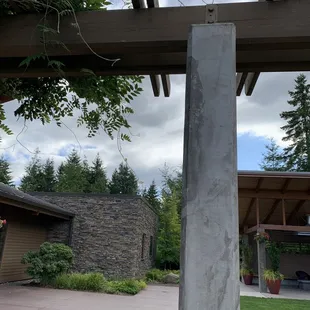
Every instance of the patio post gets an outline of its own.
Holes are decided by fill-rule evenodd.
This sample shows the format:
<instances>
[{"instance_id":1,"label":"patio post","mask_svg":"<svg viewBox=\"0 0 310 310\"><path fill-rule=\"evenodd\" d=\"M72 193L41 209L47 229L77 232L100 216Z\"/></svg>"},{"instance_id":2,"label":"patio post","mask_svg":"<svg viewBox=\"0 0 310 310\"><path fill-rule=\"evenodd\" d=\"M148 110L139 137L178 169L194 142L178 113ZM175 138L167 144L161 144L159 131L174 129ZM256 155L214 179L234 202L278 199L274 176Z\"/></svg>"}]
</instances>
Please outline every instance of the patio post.
<instances>
[{"instance_id":1,"label":"patio post","mask_svg":"<svg viewBox=\"0 0 310 310\"><path fill-rule=\"evenodd\" d=\"M267 293L267 288L266 283L263 276L264 272L264 271L266 268L266 247L264 242L260 243L261 242L257 241L257 249L258 261L257 259L258 264L258 268L259 284L259 291L262 293ZM259 232L265 232L265 230L263 229L259 229Z\"/></svg>"},{"instance_id":2,"label":"patio post","mask_svg":"<svg viewBox=\"0 0 310 310\"><path fill-rule=\"evenodd\" d=\"M190 31L188 43L186 93L185 127L184 132L183 192L181 250L181 272L179 310L235 310L240 309L239 252L238 199L236 148L236 48L235 26L231 24L211 24L207 25L193 25Z\"/></svg>"}]
</instances>

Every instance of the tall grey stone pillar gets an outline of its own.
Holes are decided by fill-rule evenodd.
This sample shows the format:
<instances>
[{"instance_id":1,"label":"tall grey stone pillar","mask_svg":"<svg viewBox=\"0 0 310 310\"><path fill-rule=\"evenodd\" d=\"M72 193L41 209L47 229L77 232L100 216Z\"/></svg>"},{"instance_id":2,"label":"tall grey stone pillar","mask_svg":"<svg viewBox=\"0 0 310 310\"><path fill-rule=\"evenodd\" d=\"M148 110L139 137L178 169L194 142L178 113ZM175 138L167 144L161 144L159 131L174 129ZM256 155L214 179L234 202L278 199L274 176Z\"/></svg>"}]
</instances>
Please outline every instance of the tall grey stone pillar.
<instances>
[{"instance_id":1,"label":"tall grey stone pillar","mask_svg":"<svg viewBox=\"0 0 310 310\"><path fill-rule=\"evenodd\" d=\"M236 87L235 28L233 24L210 24L208 25L193 25L190 31L188 43L185 122L184 137L183 191L181 261L181 276L179 306L179 310L234 310L239 309L240 298L239 275L239 246L237 169L236 152Z\"/></svg>"}]
</instances>

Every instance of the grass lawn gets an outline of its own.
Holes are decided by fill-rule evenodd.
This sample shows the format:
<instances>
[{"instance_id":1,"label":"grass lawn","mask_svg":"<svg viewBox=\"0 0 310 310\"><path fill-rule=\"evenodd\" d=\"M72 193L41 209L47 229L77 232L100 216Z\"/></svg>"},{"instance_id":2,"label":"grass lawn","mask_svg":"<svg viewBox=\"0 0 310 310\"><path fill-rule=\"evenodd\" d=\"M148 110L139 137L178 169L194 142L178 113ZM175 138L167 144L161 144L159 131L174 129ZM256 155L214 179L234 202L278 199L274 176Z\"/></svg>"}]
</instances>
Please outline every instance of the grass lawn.
<instances>
[{"instance_id":1,"label":"grass lawn","mask_svg":"<svg viewBox=\"0 0 310 310\"><path fill-rule=\"evenodd\" d=\"M241 297L241 310L276 310L309 310L310 308L310 301L297 300L283 299L269 299L265 298L245 297Z\"/></svg>"}]
</instances>

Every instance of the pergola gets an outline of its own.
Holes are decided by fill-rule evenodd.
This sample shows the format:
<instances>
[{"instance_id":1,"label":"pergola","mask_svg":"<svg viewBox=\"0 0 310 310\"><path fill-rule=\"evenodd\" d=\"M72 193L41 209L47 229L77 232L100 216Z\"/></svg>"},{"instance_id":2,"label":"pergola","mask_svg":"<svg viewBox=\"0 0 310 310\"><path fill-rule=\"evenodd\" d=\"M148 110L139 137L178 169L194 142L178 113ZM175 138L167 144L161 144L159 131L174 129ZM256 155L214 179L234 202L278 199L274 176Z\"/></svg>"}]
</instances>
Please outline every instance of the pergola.
<instances>
[{"instance_id":1,"label":"pergola","mask_svg":"<svg viewBox=\"0 0 310 310\"><path fill-rule=\"evenodd\" d=\"M310 69L310 2L306 0L263 1L246 3L235 3L188 7L158 8L157 0L133 0L134 10L83 12L76 14L79 27L77 31L75 18L71 16L63 17L59 26L61 31L51 38L64 43L70 52L58 46L48 49L49 55L66 64L65 73L69 76L83 75L82 68L87 68L99 75L150 75L155 96L159 96L161 78L165 95L169 96L170 90L168 74L187 74L184 140L184 184L182 218L181 275L179 310L236 310L240 308L239 288L238 213L238 189L236 151L236 95L240 95L244 87L246 95L251 95L260 72L304 71ZM53 76L57 74L39 60L26 69L17 67L26 56L40 54L44 50L35 27L43 16L24 14L2 18L0 22L0 77L32 77ZM282 183L284 194L277 188L270 192L258 187L268 180L267 176L251 187L241 188L241 200L246 199L245 223L240 227L247 230L268 229L259 219L266 219L261 207L257 207L262 197L283 201L287 201L290 193L289 186ZM92 51L104 57L121 59L113 65L97 57ZM259 211L258 221L252 223L252 207ZM57 17L49 17L49 23L57 28ZM305 200L306 191L303 187L301 200ZM284 202L280 205L286 210L291 210ZM277 213L277 205L271 207ZM289 225L289 218L284 218Z\"/></svg>"},{"instance_id":2,"label":"pergola","mask_svg":"<svg viewBox=\"0 0 310 310\"><path fill-rule=\"evenodd\" d=\"M239 227L241 236L247 235L258 232L271 231L298 233L310 233L310 227L307 222L306 218L310 213L310 173L278 172L239 171L238 176L239 214ZM266 255L265 244L258 244L257 258L258 266L259 283L261 292L267 291L263 276L263 271L266 267ZM249 238L244 238L247 242Z\"/></svg>"}]
</instances>

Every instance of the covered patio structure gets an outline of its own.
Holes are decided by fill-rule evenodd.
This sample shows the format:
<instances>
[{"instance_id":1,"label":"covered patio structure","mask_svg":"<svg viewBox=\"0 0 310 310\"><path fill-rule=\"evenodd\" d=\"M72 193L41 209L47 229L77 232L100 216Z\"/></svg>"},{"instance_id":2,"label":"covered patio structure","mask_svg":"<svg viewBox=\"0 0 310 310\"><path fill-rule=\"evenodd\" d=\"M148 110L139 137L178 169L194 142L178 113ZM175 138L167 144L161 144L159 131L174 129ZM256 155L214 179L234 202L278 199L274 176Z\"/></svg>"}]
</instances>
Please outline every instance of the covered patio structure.
<instances>
[{"instance_id":1,"label":"covered patio structure","mask_svg":"<svg viewBox=\"0 0 310 310\"><path fill-rule=\"evenodd\" d=\"M254 235L258 232L268 232L272 240L277 242L281 242L284 250L281 255L280 266L280 271L285 277L284 284L297 285L297 278L295 272L300 269L310 274L310 225L309 221L310 209L310 173L280 172L262 172L240 171L238 175L239 187L238 185L239 199L239 228L244 242L248 243L253 249L254 254L253 267L254 271L257 272L260 292L268 292L263 277L263 270L270 266L266 253L265 244L254 241Z\"/></svg>"}]
</instances>

